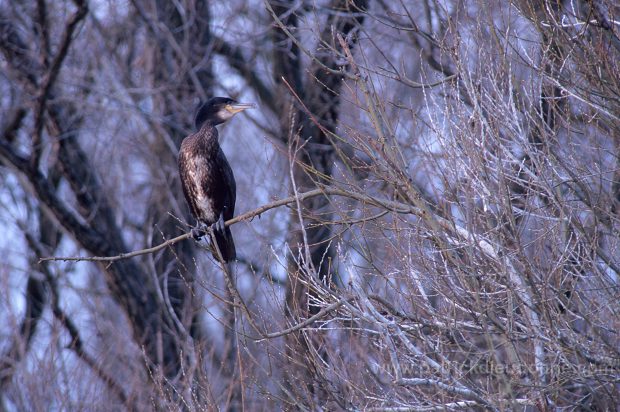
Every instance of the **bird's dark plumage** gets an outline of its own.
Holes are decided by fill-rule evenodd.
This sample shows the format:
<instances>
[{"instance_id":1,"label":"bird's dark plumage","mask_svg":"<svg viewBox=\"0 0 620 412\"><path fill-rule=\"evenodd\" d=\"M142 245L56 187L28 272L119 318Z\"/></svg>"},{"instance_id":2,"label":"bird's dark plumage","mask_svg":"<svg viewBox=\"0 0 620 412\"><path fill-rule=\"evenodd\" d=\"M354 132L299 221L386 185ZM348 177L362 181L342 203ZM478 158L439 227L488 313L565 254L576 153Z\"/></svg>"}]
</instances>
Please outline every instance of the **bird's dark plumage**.
<instances>
[{"instance_id":1,"label":"bird's dark plumage","mask_svg":"<svg viewBox=\"0 0 620 412\"><path fill-rule=\"evenodd\" d=\"M225 262L233 261L236 257L235 244L229 227L224 227L223 222L233 217L236 199L236 184L232 170L218 142L218 132L215 126L228 120L237 113L253 106L249 104L240 104L229 98L215 97L202 104L198 109L195 120L197 132L187 137L183 140L179 154L178 163L183 191L191 212L200 224L210 226L215 224L214 229L217 244Z\"/></svg>"}]
</instances>

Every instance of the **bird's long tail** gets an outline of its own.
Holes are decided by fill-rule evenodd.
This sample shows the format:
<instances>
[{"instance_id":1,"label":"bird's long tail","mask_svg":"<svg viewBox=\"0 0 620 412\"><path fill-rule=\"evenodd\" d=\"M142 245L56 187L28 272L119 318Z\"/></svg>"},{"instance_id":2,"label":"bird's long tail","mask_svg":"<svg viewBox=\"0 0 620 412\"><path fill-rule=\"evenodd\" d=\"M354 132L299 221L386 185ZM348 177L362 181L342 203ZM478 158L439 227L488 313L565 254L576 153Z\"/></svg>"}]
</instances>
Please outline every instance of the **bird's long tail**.
<instances>
[{"instance_id":1,"label":"bird's long tail","mask_svg":"<svg viewBox=\"0 0 620 412\"><path fill-rule=\"evenodd\" d=\"M236 250L234 240L231 232L229 227L225 227L224 231L214 230L215 238L216 242L223 259L226 263L230 262L236 259ZM218 260L217 250L213 250L214 259Z\"/></svg>"}]
</instances>

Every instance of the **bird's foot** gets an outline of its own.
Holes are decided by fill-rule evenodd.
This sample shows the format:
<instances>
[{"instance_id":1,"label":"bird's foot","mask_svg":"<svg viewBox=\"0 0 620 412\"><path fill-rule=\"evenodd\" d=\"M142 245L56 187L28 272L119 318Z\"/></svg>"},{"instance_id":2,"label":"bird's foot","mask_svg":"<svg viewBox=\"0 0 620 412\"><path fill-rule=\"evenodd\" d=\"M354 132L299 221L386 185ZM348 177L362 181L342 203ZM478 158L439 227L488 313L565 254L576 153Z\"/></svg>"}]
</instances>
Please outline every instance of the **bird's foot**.
<instances>
[{"instance_id":1,"label":"bird's foot","mask_svg":"<svg viewBox=\"0 0 620 412\"><path fill-rule=\"evenodd\" d=\"M218 220L213 224L213 230L215 231L223 234L225 230L225 224L223 216L223 213L221 213Z\"/></svg>"},{"instance_id":2,"label":"bird's foot","mask_svg":"<svg viewBox=\"0 0 620 412\"><path fill-rule=\"evenodd\" d=\"M205 235L205 233L204 229L203 229L199 227L195 228L192 228L191 230L191 234L194 239L198 241L199 240Z\"/></svg>"}]
</instances>

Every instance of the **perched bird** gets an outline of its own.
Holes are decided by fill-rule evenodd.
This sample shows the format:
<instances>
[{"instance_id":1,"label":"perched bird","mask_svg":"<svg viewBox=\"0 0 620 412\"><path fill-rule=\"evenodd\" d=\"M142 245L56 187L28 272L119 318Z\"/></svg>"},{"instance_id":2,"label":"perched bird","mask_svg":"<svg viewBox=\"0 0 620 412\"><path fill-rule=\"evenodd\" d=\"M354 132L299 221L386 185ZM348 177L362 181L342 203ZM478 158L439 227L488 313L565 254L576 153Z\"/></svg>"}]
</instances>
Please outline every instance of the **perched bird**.
<instances>
[{"instance_id":1,"label":"perched bird","mask_svg":"<svg viewBox=\"0 0 620 412\"><path fill-rule=\"evenodd\" d=\"M224 227L224 222L233 218L236 198L236 185L233 172L219 144L217 125L226 122L236 114L246 109L255 107L255 104L239 103L228 97L213 97L198 107L195 119L195 127L197 132L186 137L182 142L178 159L178 163L183 192L192 214L198 220L198 228L191 231L195 239L199 239L204 233L204 226L213 226L216 242L225 262L230 262L236 258L236 251L234 241L229 227ZM214 249L213 253L217 260L217 255Z\"/></svg>"}]
</instances>

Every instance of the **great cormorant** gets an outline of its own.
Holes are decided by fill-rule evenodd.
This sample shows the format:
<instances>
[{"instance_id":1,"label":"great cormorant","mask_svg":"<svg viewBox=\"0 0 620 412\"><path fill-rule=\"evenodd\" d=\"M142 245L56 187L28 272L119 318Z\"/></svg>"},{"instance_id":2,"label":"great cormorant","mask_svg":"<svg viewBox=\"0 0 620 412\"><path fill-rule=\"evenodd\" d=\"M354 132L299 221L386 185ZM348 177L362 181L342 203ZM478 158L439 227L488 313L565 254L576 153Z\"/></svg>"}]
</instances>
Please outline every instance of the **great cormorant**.
<instances>
[{"instance_id":1,"label":"great cormorant","mask_svg":"<svg viewBox=\"0 0 620 412\"><path fill-rule=\"evenodd\" d=\"M178 163L183 192L192 214L197 219L199 228L191 231L196 239L201 237L200 225L213 226L217 244L225 262L230 262L236 258L235 244L229 227L224 227L224 221L233 218L236 198L236 184L232 170L218 142L218 132L215 126L225 122L236 114L246 109L254 107L254 104L239 103L229 97L213 97L200 106L195 116L195 125L197 132L186 137L182 142L178 159ZM214 256L218 259L214 250Z\"/></svg>"}]
</instances>

